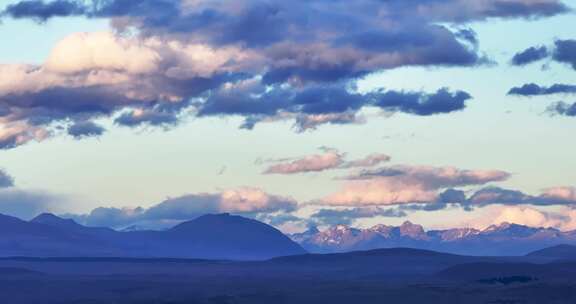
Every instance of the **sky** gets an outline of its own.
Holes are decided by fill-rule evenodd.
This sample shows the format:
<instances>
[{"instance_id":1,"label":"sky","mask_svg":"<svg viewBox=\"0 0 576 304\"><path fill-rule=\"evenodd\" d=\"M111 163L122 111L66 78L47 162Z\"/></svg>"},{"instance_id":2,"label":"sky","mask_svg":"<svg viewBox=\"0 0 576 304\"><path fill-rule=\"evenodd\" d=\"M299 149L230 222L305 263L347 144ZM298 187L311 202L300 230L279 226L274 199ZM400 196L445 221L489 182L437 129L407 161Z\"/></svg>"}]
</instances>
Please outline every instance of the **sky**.
<instances>
[{"instance_id":1,"label":"sky","mask_svg":"<svg viewBox=\"0 0 576 304\"><path fill-rule=\"evenodd\" d=\"M574 0L420 0L302 1L289 2L265 0L227 2L218 0L84 1L9 1L2 1L0 37L9 42L0 51L0 212L28 219L43 211L64 214L88 225L162 227L206 213L230 212L260 219L287 231L298 231L309 226L395 224L408 220L430 227L485 226L499 221L576 230L576 181L573 134L576 129L576 49Z\"/></svg>"}]
</instances>

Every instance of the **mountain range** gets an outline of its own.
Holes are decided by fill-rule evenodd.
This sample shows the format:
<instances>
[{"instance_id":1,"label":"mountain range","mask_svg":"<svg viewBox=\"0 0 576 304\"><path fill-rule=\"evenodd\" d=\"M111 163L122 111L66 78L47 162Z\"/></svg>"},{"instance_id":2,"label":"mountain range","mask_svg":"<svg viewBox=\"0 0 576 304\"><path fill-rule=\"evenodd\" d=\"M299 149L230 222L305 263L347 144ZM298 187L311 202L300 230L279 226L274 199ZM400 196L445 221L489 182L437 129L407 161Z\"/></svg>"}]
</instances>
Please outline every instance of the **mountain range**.
<instances>
[{"instance_id":1,"label":"mountain range","mask_svg":"<svg viewBox=\"0 0 576 304\"><path fill-rule=\"evenodd\" d=\"M122 232L107 228L97 228L83 226L70 219L64 219L51 214L41 214L30 221L26 221L5 215L0 215L0 256L7 257L19 256L34 257L157 257L215 259L256 260L306 253L301 247L272 226L247 218L227 214L205 215L178 225L165 231L134 231Z\"/></svg>"},{"instance_id":2,"label":"mountain range","mask_svg":"<svg viewBox=\"0 0 576 304\"><path fill-rule=\"evenodd\" d=\"M370 228L362 229L341 225L334 226L322 231L314 227L305 232L291 235L292 239L297 242L310 252L321 253L328 253L343 252L384 248L407 247L432 250L467 255L485 255L492 256L523 255L532 251L560 244L576 244L576 231L569 231L565 232L552 228L538 228L515 224L505 223L490 226L482 230L471 228L459 228L427 231L421 226L408 221L399 226L377 225Z\"/></svg>"},{"instance_id":3,"label":"mountain range","mask_svg":"<svg viewBox=\"0 0 576 304\"><path fill-rule=\"evenodd\" d=\"M209 214L182 223L163 231L131 229L119 231L103 227L86 227L70 219L66 219L50 214L41 214L28 222L11 216L0 215L0 257L117 257L140 258L182 258L224 260L263 260L272 258L310 253L336 253L398 247L430 250L454 254L476 256L519 256L535 251L539 254L552 256L569 252L571 247L556 247L540 253L540 249L562 244L576 244L576 231L565 232L552 228L539 228L507 223L491 226L485 229L461 228L427 231L421 226L408 221L399 226L377 225L370 228L362 229L339 225L321 231L314 227L305 232L287 236L274 227L252 219L226 214Z\"/></svg>"}]
</instances>

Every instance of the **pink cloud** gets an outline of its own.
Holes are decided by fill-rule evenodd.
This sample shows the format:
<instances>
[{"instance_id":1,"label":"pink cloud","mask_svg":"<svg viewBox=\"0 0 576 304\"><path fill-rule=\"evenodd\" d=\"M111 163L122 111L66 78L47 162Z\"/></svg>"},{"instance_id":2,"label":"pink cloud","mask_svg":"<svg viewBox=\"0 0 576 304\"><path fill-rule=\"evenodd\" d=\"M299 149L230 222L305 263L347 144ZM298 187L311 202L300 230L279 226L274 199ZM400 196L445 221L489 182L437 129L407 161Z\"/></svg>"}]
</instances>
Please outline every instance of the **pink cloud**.
<instances>
[{"instance_id":1,"label":"pink cloud","mask_svg":"<svg viewBox=\"0 0 576 304\"><path fill-rule=\"evenodd\" d=\"M436 202L440 190L455 187L479 185L506 180L511 175L507 172L496 170L464 170L451 167L405 166L395 166L388 168L362 171L355 175L348 176L343 189L321 200L321 204L334 205L388 205L410 203Z\"/></svg>"},{"instance_id":2,"label":"pink cloud","mask_svg":"<svg viewBox=\"0 0 576 304\"><path fill-rule=\"evenodd\" d=\"M345 159L345 153L341 153L335 149L327 148L323 148L324 153L312 155L290 160L285 160L275 165L269 167L263 172L266 174L294 174L310 172L317 172L334 169L342 169L364 167L373 167L382 163L391 160L390 156L380 153L376 153L369 155L364 158L355 160L347 161Z\"/></svg>"}]
</instances>

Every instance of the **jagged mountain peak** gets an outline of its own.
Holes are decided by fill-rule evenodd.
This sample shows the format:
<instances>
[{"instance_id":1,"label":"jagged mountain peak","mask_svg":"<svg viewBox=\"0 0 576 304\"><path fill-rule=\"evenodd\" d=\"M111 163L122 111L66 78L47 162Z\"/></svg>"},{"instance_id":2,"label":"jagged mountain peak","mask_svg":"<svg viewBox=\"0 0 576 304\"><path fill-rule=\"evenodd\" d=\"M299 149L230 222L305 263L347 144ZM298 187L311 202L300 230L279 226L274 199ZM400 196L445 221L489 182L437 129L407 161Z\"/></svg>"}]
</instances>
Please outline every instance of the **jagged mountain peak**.
<instances>
[{"instance_id":1,"label":"jagged mountain peak","mask_svg":"<svg viewBox=\"0 0 576 304\"><path fill-rule=\"evenodd\" d=\"M576 243L576 233L562 232L553 228L537 228L506 222L489 226L485 229L481 230L473 228L457 228L427 231L420 225L407 221L398 226L391 226L383 224L375 225L366 229L359 229L343 225L333 226L313 235L300 235L295 239L308 250L318 252L338 252L354 250L365 250L381 248L404 247L410 247L426 249L432 249L463 254L492 254L496 255L505 254L524 254L528 251L563 242L571 242Z\"/></svg>"}]
</instances>

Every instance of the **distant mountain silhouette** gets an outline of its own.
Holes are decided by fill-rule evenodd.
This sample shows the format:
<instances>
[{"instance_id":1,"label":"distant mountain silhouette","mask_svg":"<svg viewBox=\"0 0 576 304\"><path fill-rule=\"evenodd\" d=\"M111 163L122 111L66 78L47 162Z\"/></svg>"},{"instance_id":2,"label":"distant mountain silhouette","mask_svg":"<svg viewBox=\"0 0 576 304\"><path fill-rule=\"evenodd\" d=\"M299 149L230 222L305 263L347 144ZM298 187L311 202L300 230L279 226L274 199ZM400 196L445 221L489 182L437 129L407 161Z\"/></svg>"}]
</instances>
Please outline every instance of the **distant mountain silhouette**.
<instances>
[{"instance_id":1,"label":"distant mountain silhouette","mask_svg":"<svg viewBox=\"0 0 576 304\"><path fill-rule=\"evenodd\" d=\"M0 215L0 256L57 257L157 257L255 260L295 254L302 254L307 252L275 228L254 220L226 214L214 215L206 215L179 225L167 231L143 231L121 232L106 228L85 227L72 220L60 218L52 214L42 214L28 222L10 216Z\"/></svg>"},{"instance_id":2,"label":"distant mountain silhouette","mask_svg":"<svg viewBox=\"0 0 576 304\"><path fill-rule=\"evenodd\" d=\"M225 214L205 215L194 220L182 223L165 232L171 238L184 240L186 251L200 253L204 256L223 258L230 256L243 259L263 259L278 256L283 256L306 253L301 247L275 228L261 222L243 217Z\"/></svg>"},{"instance_id":3,"label":"distant mountain silhouette","mask_svg":"<svg viewBox=\"0 0 576 304\"><path fill-rule=\"evenodd\" d=\"M576 260L576 246L563 244L547 248L546 248L529 253L527 256L534 257L543 257L559 259L566 260Z\"/></svg>"},{"instance_id":4,"label":"distant mountain silhouette","mask_svg":"<svg viewBox=\"0 0 576 304\"><path fill-rule=\"evenodd\" d=\"M291 236L296 241L309 251L317 253L329 253L376 249L381 248L407 247L425 249L468 255L523 255L529 252L546 247L566 243L576 244L576 232L564 232L551 228L538 228L508 223L493 225L483 230L468 228L457 228L453 229L425 231L422 226L408 222L398 226L378 225L365 229L361 229L340 225L329 228L323 231L311 230Z\"/></svg>"}]
</instances>

